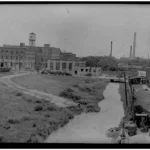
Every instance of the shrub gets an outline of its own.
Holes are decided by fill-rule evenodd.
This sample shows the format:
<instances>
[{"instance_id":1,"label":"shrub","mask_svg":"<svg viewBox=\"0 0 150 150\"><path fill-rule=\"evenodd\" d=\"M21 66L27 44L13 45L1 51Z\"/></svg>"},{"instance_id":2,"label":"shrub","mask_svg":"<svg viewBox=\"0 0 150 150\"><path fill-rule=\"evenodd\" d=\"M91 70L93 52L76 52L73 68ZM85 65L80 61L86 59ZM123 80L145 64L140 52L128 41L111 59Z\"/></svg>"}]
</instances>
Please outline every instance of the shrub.
<instances>
[{"instance_id":1,"label":"shrub","mask_svg":"<svg viewBox=\"0 0 150 150\"><path fill-rule=\"evenodd\" d=\"M76 84L74 85L73 86L73 87L78 88L80 86Z\"/></svg>"},{"instance_id":2,"label":"shrub","mask_svg":"<svg viewBox=\"0 0 150 150\"><path fill-rule=\"evenodd\" d=\"M17 91L15 95L18 96L22 96L24 94L22 92L18 91L18 93Z\"/></svg>"},{"instance_id":3,"label":"shrub","mask_svg":"<svg viewBox=\"0 0 150 150\"><path fill-rule=\"evenodd\" d=\"M20 123L20 120L11 118L11 119L8 120L8 123L12 124L16 124Z\"/></svg>"},{"instance_id":4,"label":"shrub","mask_svg":"<svg viewBox=\"0 0 150 150\"><path fill-rule=\"evenodd\" d=\"M48 106L47 110L52 111L56 111L57 110L56 107L52 106Z\"/></svg>"},{"instance_id":5,"label":"shrub","mask_svg":"<svg viewBox=\"0 0 150 150\"><path fill-rule=\"evenodd\" d=\"M34 108L35 111L39 111L43 110L43 107L39 105Z\"/></svg>"},{"instance_id":6,"label":"shrub","mask_svg":"<svg viewBox=\"0 0 150 150\"><path fill-rule=\"evenodd\" d=\"M86 113L91 112L99 112L100 111L100 107L96 104L88 103L90 104L86 105L86 112L85 110Z\"/></svg>"},{"instance_id":7,"label":"shrub","mask_svg":"<svg viewBox=\"0 0 150 150\"><path fill-rule=\"evenodd\" d=\"M4 137L0 135L0 143L4 142Z\"/></svg>"},{"instance_id":8,"label":"shrub","mask_svg":"<svg viewBox=\"0 0 150 150\"><path fill-rule=\"evenodd\" d=\"M65 98L71 99L75 102L76 102L81 99L81 97L72 93L71 94L71 90L65 90L63 91L58 95Z\"/></svg>"}]
</instances>

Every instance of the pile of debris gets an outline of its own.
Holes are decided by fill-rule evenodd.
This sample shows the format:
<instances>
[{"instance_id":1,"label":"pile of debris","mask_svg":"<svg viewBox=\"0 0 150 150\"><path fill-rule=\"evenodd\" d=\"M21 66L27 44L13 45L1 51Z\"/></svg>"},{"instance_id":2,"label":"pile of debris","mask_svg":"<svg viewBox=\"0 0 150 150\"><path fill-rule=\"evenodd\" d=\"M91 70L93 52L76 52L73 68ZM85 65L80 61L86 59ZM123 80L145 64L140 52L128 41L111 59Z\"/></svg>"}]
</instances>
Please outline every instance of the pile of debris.
<instances>
[{"instance_id":1,"label":"pile of debris","mask_svg":"<svg viewBox=\"0 0 150 150\"><path fill-rule=\"evenodd\" d=\"M106 134L108 137L112 138L112 143L129 143L129 137L132 136L136 135L137 128L136 124L132 121L128 121L130 122L125 123L123 128L116 127L112 128L109 129Z\"/></svg>"}]
</instances>

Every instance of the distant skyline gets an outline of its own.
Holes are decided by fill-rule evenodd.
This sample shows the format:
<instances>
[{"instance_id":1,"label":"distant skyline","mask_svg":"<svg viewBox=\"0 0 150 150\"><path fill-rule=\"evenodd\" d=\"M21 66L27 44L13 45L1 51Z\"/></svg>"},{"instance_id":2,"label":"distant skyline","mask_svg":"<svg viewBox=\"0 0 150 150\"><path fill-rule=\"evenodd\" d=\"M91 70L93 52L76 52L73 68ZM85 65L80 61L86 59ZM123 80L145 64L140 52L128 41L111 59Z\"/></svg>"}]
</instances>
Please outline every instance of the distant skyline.
<instances>
[{"instance_id":1,"label":"distant skyline","mask_svg":"<svg viewBox=\"0 0 150 150\"><path fill-rule=\"evenodd\" d=\"M21 43L29 44L29 33L34 32L36 35L36 46L42 46L45 44L49 44L53 47L58 47L63 51L72 52L79 56L84 56L93 55L102 56L106 55L109 56L110 52L111 41L113 41L113 46L112 55L118 58L124 56L125 57L129 57L130 47L133 43L133 36L136 31L136 56L141 57L148 58L148 54L150 50L150 5L143 5L131 4L133 5L125 4L74 4L37 4L33 5L25 4L21 5L0 5L0 45L7 44L14 45L18 45Z\"/></svg>"}]
</instances>

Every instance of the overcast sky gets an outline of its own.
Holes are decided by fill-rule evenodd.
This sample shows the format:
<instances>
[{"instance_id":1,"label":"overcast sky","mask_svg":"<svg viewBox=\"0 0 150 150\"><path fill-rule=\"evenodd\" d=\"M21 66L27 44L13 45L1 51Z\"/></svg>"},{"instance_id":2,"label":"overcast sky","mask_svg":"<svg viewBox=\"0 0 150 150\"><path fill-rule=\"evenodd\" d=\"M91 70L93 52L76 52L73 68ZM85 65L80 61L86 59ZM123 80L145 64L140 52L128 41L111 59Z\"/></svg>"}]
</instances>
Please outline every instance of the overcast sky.
<instances>
[{"instance_id":1,"label":"overcast sky","mask_svg":"<svg viewBox=\"0 0 150 150\"><path fill-rule=\"evenodd\" d=\"M12 44L17 45L22 42L29 44L28 40L30 31L36 33L36 45L41 46L45 44L49 44L53 47L57 47L62 50L69 51L74 53L78 56L97 55L109 55L110 51L110 45L111 39L113 42L113 55L116 57L124 56L127 57L129 56L130 46L133 42L133 35L135 31L137 34L136 56L144 57L147 58L150 51L150 5L138 5L96 4L49 4L45 5L43 4L41 5L0 5L0 45L7 44Z\"/></svg>"}]
</instances>

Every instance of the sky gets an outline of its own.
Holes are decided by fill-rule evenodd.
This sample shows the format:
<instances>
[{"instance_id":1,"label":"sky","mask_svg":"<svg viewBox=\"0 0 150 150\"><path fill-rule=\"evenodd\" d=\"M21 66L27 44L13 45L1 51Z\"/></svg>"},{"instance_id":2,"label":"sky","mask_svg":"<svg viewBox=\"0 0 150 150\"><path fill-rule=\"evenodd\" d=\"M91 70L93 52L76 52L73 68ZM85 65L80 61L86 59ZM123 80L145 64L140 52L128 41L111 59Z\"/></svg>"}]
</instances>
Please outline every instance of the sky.
<instances>
[{"instance_id":1,"label":"sky","mask_svg":"<svg viewBox=\"0 0 150 150\"><path fill-rule=\"evenodd\" d=\"M33 5L26 4L8 5L0 5L0 45L7 44L14 45L18 45L21 43L29 44L29 33L34 32L36 35L36 46L42 46L45 44L49 44L53 47L59 48L63 51L71 52L76 54L78 56L86 56L90 55L99 56L110 55L110 44L113 40L113 56L118 58L124 56L125 57L129 57L130 46L133 44L133 36L135 31L137 35L136 42L136 56L146 58L148 58L148 53L150 53L150 5L126 4L31 4Z\"/></svg>"}]
</instances>

